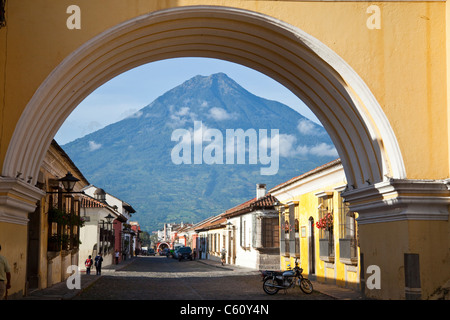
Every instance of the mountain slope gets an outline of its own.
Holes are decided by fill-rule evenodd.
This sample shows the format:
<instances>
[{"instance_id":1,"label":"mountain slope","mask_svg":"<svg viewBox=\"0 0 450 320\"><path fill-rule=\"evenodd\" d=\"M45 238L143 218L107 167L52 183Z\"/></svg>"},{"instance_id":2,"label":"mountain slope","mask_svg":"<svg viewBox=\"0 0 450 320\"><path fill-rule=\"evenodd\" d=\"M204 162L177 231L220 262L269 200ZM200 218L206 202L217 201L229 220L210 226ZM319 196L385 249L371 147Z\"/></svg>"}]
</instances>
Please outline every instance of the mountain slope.
<instances>
[{"instance_id":1,"label":"mountain slope","mask_svg":"<svg viewBox=\"0 0 450 320\"><path fill-rule=\"evenodd\" d=\"M151 231L161 227L164 222L195 222L219 213L242 202L254 197L256 183L266 183L268 188L338 157L324 129L283 104L258 97L247 91L222 72L207 77L197 76L170 90L130 117L62 146L75 163L91 183L130 203L138 211L134 218L138 220L144 230ZM171 138L176 129L182 129L193 138L195 125L201 123L204 134L207 129L214 129L223 135L223 163L226 163L226 129L241 129L256 133L258 140L258 148L262 138L259 129L267 129L268 139L273 138L270 129L279 129L279 169L274 175L261 175L260 169L269 165L262 165L259 153L256 164L251 164L247 154L245 164L206 164L203 157L201 164L194 164L196 150L203 150L203 156L210 141L202 141L203 149L194 149L195 140L189 140L192 144L191 164L175 164L171 154L181 140ZM220 146L220 140L212 139ZM177 155L185 155L184 150ZM218 153L210 153L219 158Z\"/></svg>"}]
</instances>

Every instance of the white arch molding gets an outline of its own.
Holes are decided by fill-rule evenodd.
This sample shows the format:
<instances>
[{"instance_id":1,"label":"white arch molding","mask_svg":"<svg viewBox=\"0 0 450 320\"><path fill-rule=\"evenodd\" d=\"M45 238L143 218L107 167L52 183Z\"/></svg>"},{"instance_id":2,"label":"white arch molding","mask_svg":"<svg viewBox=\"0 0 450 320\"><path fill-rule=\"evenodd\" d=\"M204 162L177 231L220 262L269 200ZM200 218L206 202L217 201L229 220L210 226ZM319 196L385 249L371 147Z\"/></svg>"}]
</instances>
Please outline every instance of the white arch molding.
<instances>
[{"instance_id":1,"label":"white arch molding","mask_svg":"<svg viewBox=\"0 0 450 320\"><path fill-rule=\"evenodd\" d=\"M30 184L35 185L40 167L50 143L65 120L76 106L94 90L112 78L135 67L158 60L179 57L205 57L221 59L241 64L261 72L283 84L307 104L324 126L333 141L341 159L349 186L355 188L393 178L406 178L405 168L398 144L392 129L380 106L366 85L350 66L324 44L297 28L266 15L236 8L209 6L188 6L153 12L122 23L100 34L83 45L66 58L44 81L29 102L18 123L8 148L2 171L4 177L15 177L19 171L23 177L31 177Z\"/></svg>"}]
</instances>

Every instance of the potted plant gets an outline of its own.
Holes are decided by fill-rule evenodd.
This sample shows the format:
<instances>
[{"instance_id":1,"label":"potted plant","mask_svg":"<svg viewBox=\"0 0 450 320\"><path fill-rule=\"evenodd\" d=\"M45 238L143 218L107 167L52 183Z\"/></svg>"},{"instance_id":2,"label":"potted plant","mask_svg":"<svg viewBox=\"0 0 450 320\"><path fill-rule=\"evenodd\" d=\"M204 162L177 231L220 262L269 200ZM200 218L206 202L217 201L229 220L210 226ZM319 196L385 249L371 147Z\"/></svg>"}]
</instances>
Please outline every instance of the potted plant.
<instances>
[{"instance_id":1,"label":"potted plant","mask_svg":"<svg viewBox=\"0 0 450 320\"><path fill-rule=\"evenodd\" d=\"M334 261L334 247L333 230L333 226L334 220L332 212L328 212L320 219L316 223L317 228L323 231L323 232L319 241L319 250L320 256L322 260L330 262Z\"/></svg>"},{"instance_id":2,"label":"potted plant","mask_svg":"<svg viewBox=\"0 0 450 320\"><path fill-rule=\"evenodd\" d=\"M48 251L57 252L61 250L61 237L57 234L52 234L48 239Z\"/></svg>"},{"instance_id":3,"label":"potted plant","mask_svg":"<svg viewBox=\"0 0 450 320\"><path fill-rule=\"evenodd\" d=\"M63 210L56 208L53 207L49 209L48 214L48 218L50 222L54 222L58 224L59 225L65 225L69 224L70 220L70 218L68 214Z\"/></svg>"},{"instance_id":4,"label":"potted plant","mask_svg":"<svg viewBox=\"0 0 450 320\"><path fill-rule=\"evenodd\" d=\"M333 227L333 214L330 212L327 213L327 214L316 222L316 227L320 229L328 231L332 231Z\"/></svg>"}]
</instances>

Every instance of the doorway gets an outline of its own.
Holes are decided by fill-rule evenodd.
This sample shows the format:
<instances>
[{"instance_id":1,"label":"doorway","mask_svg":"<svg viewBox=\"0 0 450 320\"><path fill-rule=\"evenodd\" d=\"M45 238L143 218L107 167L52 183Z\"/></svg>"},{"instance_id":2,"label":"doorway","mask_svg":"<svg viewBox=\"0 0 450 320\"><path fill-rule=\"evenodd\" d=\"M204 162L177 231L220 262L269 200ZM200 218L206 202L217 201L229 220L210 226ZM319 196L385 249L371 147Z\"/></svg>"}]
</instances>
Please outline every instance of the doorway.
<instances>
[{"instance_id":1,"label":"doorway","mask_svg":"<svg viewBox=\"0 0 450 320\"><path fill-rule=\"evenodd\" d=\"M315 256L315 247L314 226L314 221L313 217L309 217L309 234L308 238L309 258L309 275L315 275L315 263L316 265Z\"/></svg>"},{"instance_id":2,"label":"doorway","mask_svg":"<svg viewBox=\"0 0 450 320\"><path fill-rule=\"evenodd\" d=\"M39 289L39 266L40 244L40 211L41 207L39 202L36 209L36 210L28 215L29 220L28 227L28 242L27 265L27 289L29 292L34 290Z\"/></svg>"}]
</instances>

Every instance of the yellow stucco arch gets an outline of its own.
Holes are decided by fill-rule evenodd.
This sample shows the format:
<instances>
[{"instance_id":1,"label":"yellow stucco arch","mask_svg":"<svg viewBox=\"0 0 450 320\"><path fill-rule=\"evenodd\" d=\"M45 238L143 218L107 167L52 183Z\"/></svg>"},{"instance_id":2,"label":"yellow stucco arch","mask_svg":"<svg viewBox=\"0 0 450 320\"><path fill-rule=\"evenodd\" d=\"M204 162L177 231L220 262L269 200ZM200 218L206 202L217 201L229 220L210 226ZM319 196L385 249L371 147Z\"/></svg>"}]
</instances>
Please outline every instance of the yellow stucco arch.
<instances>
[{"instance_id":1,"label":"yellow stucco arch","mask_svg":"<svg viewBox=\"0 0 450 320\"><path fill-rule=\"evenodd\" d=\"M19 120L8 148L2 171L2 175L13 177L19 172L30 179L31 184L35 184L39 168L52 139L64 121L77 105L95 89L115 76L134 67L157 60L178 57L205 57L223 59L244 65L266 74L287 87L310 107L328 131L341 157L349 184L355 188L393 178L406 178L403 160L394 134L380 106L364 82L348 64L321 42L297 28L274 18L252 11L220 6L188 6L157 11L134 18L109 29L85 43L64 60L45 80L29 102Z\"/></svg>"},{"instance_id":2,"label":"yellow stucco arch","mask_svg":"<svg viewBox=\"0 0 450 320\"><path fill-rule=\"evenodd\" d=\"M6 13L7 26L0 29L0 40L5 49L0 51L0 98L1 116L0 149L0 241L6 241L9 252L16 252L19 270L25 270L28 213L33 211L44 191L35 187L41 163L54 135L72 110L95 89L118 74L145 63L174 57L208 57L232 61L260 71L284 85L308 105L328 131L341 157L349 186L344 196L359 214L360 243L365 265L378 265L382 271L382 291L371 290L370 296L393 299L405 297L405 256L411 253L420 255L421 288L412 288L426 297L449 279L449 238L448 207L450 203L448 102L448 29L449 6L443 1L386 1L377 3L383 15L381 30L366 28L367 8L373 2L357 1L280 1L168 0L164 1L122 0L77 0L83 12L81 30L67 30L65 12L71 1L25 0L8 2ZM25 287L23 276L16 287Z\"/></svg>"}]
</instances>

